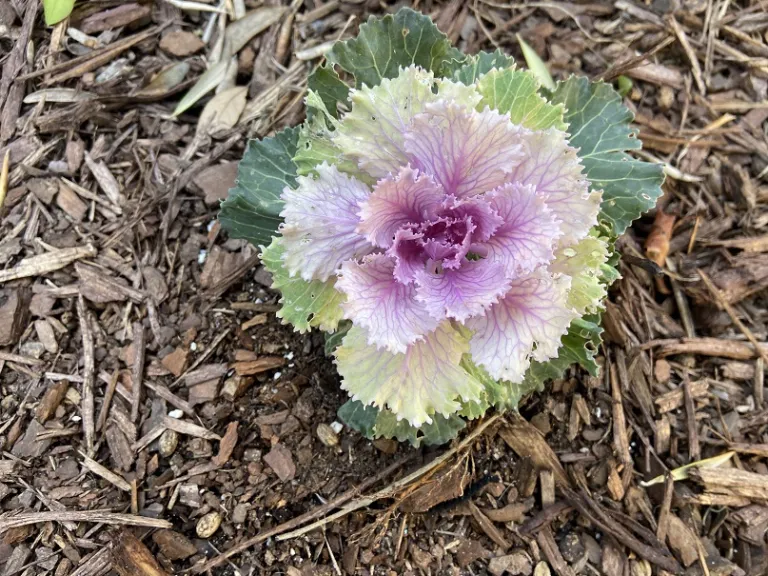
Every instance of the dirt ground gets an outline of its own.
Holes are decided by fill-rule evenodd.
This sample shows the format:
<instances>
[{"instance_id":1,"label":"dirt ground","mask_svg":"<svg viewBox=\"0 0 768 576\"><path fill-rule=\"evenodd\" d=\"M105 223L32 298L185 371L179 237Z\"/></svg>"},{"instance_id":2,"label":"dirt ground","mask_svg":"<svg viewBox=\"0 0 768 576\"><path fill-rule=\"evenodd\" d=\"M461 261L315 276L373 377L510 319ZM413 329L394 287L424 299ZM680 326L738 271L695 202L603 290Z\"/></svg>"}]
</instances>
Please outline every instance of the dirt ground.
<instances>
[{"instance_id":1,"label":"dirt ground","mask_svg":"<svg viewBox=\"0 0 768 576\"><path fill-rule=\"evenodd\" d=\"M613 286L604 319L603 374L597 379L577 370L524 401L519 414L491 415L470 425L450 447L416 449L387 440L371 442L336 422L336 409L346 400L319 334L297 335L275 317L277 298L252 246L227 237L216 221L217 205L232 184L247 140L301 122L306 79L332 40L352 36L365 18L407 5L365 0L80 1L68 23L46 28L38 1L0 1L0 159L9 158L9 170L0 177L0 334L0 576L206 573L213 574L549 575L760 575L768 573L768 410L764 396L764 372L768 354L768 235L768 3L763 1L687 0L504 3L489 0L415 1L464 52L500 48L521 60L516 33L535 48L558 79L575 73L619 83L643 141L642 159L666 164L668 177L658 209L635 224L620 242L622 279ZM176 119L170 114L207 68L216 68L225 35L240 46L235 64L225 66L218 96L201 95Z\"/></svg>"}]
</instances>

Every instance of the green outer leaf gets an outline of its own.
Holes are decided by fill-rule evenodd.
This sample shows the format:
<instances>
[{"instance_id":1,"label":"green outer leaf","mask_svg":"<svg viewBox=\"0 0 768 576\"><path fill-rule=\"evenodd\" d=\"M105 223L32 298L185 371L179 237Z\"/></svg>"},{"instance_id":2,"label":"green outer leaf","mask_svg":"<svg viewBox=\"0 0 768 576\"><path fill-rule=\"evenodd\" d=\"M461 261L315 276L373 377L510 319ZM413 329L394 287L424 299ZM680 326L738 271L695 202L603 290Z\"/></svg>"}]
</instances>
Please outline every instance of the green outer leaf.
<instances>
[{"instance_id":1,"label":"green outer leaf","mask_svg":"<svg viewBox=\"0 0 768 576\"><path fill-rule=\"evenodd\" d=\"M320 98L324 104L327 110L334 118L338 118L338 103L347 103L350 89L340 78L334 69L327 63L316 68L310 75L308 79L308 90L315 92ZM317 111L308 108L307 115L313 115Z\"/></svg>"},{"instance_id":2,"label":"green outer leaf","mask_svg":"<svg viewBox=\"0 0 768 576\"><path fill-rule=\"evenodd\" d=\"M337 412L338 418L343 422L360 433L369 440L374 438L374 428L378 415L378 409L372 406L365 406L359 401L350 399L339 408Z\"/></svg>"},{"instance_id":3,"label":"green outer leaf","mask_svg":"<svg viewBox=\"0 0 768 576\"><path fill-rule=\"evenodd\" d=\"M526 63L531 72L546 89L551 90L555 90L555 83L545 63L532 47L529 45L517 34L516 36L521 48Z\"/></svg>"},{"instance_id":4,"label":"green outer leaf","mask_svg":"<svg viewBox=\"0 0 768 576\"><path fill-rule=\"evenodd\" d=\"M273 280L272 288L280 291L282 308L276 314L285 323L291 323L298 332L305 332L314 326L326 331L335 330L343 315L341 304L346 297L335 289L335 278L324 282L317 280L310 282L303 280L300 276L290 277L283 265L283 248L281 239L276 237L268 247L262 250L262 264L271 272Z\"/></svg>"},{"instance_id":5,"label":"green outer leaf","mask_svg":"<svg viewBox=\"0 0 768 576\"><path fill-rule=\"evenodd\" d=\"M273 137L249 141L245 154L239 165L237 183L235 188L230 189L227 199L222 202L219 219L223 227L234 238L245 238L255 245L268 245L282 220L279 215L283 205L281 194L285 186L295 187L296 179L296 166L293 160L296 151L299 128L288 128Z\"/></svg>"},{"instance_id":6,"label":"green outer leaf","mask_svg":"<svg viewBox=\"0 0 768 576\"><path fill-rule=\"evenodd\" d=\"M341 421L360 433L369 440L376 438L395 438L401 442L407 441L415 447L444 444L456 437L461 430L466 427L466 422L456 414L448 417L437 414L432 417L432 424L425 424L420 428L414 428L405 420L398 421L395 415L387 409L381 410L372 406L365 406L359 401L350 399L337 410L337 415Z\"/></svg>"},{"instance_id":7,"label":"green outer leaf","mask_svg":"<svg viewBox=\"0 0 768 576\"><path fill-rule=\"evenodd\" d=\"M466 427L466 422L456 414L446 417L439 414L433 414L431 424L424 423L420 428L414 428L405 420L398 421L395 415L390 410L380 410L375 422L374 431L374 437L397 438L399 442L408 441L416 448L423 444L428 446L445 444L457 436L459 431Z\"/></svg>"},{"instance_id":8,"label":"green outer leaf","mask_svg":"<svg viewBox=\"0 0 768 576\"><path fill-rule=\"evenodd\" d=\"M51 26L67 18L71 14L76 0L43 0L44 16L46 25Z\"/></svg>"},{"instance_id":9,"label":"green outer leaf","mask_svg":"<svg viewBox=\"0 0 768 576\"><path fill-rule=\"evenodd\" d=\"M440 32L429 17L408 8L402 8L394 15L388 15L383 18L371 16L367 22L361 26L357 37L346 41L336 43L326 56L328 61L355 76L356 87L360 88L364 84L372 87L378 85L383 78L395 78L399 73L399 69L414 64L434 72L436 76L443 76L447 65L452 60L463 61L464 56L452 46L446 35Z\"/></svg>"},{"instance_id":10,"label":"green outer leaf","mask_svg":"<svg viewBox=\"0 0 768 576\"><path fill-rule=\"evenodd\" d=\"M506 56L499 48L491 53L483 51L471 56L468 56L465 63L454 73L454 78L466 85L474 84L476 80L494 69L502 70L514 66L515 62L513 58Z\"/></svg>"},{"instance_id":11,"label":"green outer leaf","mask_svg":"<svg viewBox=\"0 0 768 576\"><path fill-rule=\"evenodd\" d=\"M334 165L341 171L371 185L376 182L370 176L359 169L356 162L344 156L342 152L332 139L332 131L328 124L335 126L339 124L330 113L320 95L310 89L306 98L307 118L300 128L296 154L293 159L296 166L298 175L307 175L316 173L316 167L324 162Z\"/></svg>"},{"instance_id":12,"label":"green outer leaf","mask_svg":"<svg viewBox=\"0 0 768 576\"><path fill-rule=\"evenodd\" d=\"M482 383L485 388L485 402L486 408L491 405L501 410L516 410L522 398L538 387L531 387L526 381L516 384L506 381L498 381L493 379L484 368L475 364L468 354L462 360L462 367L472 376ZM473 406L465 406L464 415L472 414L478 410Z\"/></svg>"},{"instance_id":13,"label":"green outer leaf","mask_svg":"<svg viewBox=\"0 0 768 576\"><path fill-rule=\"evenodd\" d=\"M335 331L326 333L325 335L324 352L327 357L332 357L336 349L342 342L343 338L352 326L352 321L345 320L340 322Z\"/></svg>"},{"instance_id":14,"label":"green outer leaf","mask_svg":"<svg viewBox=\"0 0 768 576\"><path fill-rule=\"evenodd\" d=\"M486 105L504 114L509 114L511 121L515 124L520 124L532 130L543 130L553 126L564 131L567 127L563 120L563 104L552 105L538 93L539 83L531 72L523 70L504 69L490 71L481 78L478 83L478 91L484 96L477 107L482 110Z\"/></svg>"},{"instance_id":15,"label":"green outer leaf","mask_svg":"<svg viewBox=\"0 0 768 576\"><path fill-rule=\"evenodd\" d=\"M579 156L594 190L603 190L603 200L600 218L609 222L615 235L621 235L632 222L655 205L656 201L661 195L661 185L664 179L662 166L633 159L624 151L641 149L641 143L636 137L636 132L630 128L632 113L623 105L619 96L610 86L602 82L590 83L588 79L581 77L570 77L567 81L559 83L551 98L552 103L562 103L565 107L565 121L569 124L570 144L579 149Z\"/></svg>"}]
</instances>

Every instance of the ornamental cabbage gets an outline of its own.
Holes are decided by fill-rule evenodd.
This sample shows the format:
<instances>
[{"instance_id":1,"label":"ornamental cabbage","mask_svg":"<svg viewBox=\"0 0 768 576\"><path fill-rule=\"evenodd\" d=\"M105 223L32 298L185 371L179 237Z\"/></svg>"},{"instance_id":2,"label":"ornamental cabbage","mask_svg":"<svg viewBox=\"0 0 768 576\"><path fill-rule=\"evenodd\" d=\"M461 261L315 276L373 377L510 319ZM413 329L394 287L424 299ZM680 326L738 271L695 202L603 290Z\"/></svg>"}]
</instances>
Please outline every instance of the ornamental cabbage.
<instances>
[{"instance_id":1,"label":"ornamental cabbage","mask_svg":"<svg viewBox=\"0 0 768 576\"><path fill-rule=\"evenodd\" d=\"M611 262L613 240L635 216L659 197L660 170L629 158L622 150L634 147L619 98L598 90L606 105L598 112L579 90L596 91L586 81L566 85L546 99L535 78L500 54L466 57L452 51L428 19L408 10L364 26L358 39L337 46L328 59L356 77L359 85L348 92L331 66L318 69L307 96L308 121L298 130L262 143L252 171L239 176L257 181L256 201L236 188L222 208L221 220L232 234L259 239L272 218L281 225L262 257L284 299L280 316L302 331L315 327L344 334L333 354L342 385L354 403L339 414L369 415L377 422L363 432L415 439L403 430L427 430L453 423L441 442L455 434L457 416L477 417L490 405L514 408L535 372L547 375L543 367L574 359L592 369L598 316L608 283L617 276ZM356 48L386 34L406 44L382 65L373 49L370 57ZM418 25L435 37L430 50L406 45ZM617 189L613 176L631 166ZM646 173L646 184L635 183Z\"/></svg>"}]
</instances>

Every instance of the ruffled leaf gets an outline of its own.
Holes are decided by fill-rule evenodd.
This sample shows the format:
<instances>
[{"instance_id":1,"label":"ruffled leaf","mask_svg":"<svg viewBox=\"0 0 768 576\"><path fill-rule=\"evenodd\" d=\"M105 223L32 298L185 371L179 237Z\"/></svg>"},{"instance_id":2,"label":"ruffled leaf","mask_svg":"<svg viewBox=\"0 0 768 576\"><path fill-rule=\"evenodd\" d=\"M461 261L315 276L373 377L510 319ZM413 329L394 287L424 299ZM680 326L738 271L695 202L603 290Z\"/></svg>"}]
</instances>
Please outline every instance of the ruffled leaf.
<instances>
[{"instance_id":1,"label":"ruffled leaf","mask_svg":"<svg viewBox=\"0 0 768 576\"><path fill-rule=\"evenodd\" d=\"M396 438L400 442L408 442L415 447L445 444L457 436L460 431L466 427L466 422L456 414L445 416L438 414L433 417L431 422L415 427L406 420L400 420L389 410L380 410L377 416L374 427L374 437Z\"/></svg>"},{"instance_id":2,"label":"ruffled leaf","mask_svg":"<svg viewBox=\"0 0 768 576\"><path fill-rule=\"evenodd\" d=\"M601 340L603 330L600 326L600 315L596 314L574 319L567 333L562 340L562 346L558 355L558 361L566 365L577 364L586 370L591 376L598 376L600 368L595 359Z\"/></svg>"},{"instance_id":3,"label":"ruffled leaf","mask_svg":"<svg viewBox=\"0 0 768 576\"><path fill-rule=\"evenodd\" d=\"M345 155L356 160L360 168L376 179L395 173L408 162L405 148L404 135L414 115L424 110L427 103L437 98L432 91L434 77L432 73L415 67L404 68L397 78L386 78L379 84L372 87L366 86L351 93L352 110L345 116L333 138L334 143Z\"/></svg>"},{"instance_id":4,"label":"ruffled leaf","mask_svg":"<svg viewBox=\"0 0 768 576\"><path fill-rule=\"evenodd\" d=\"M562 130L566 128L563 118L563 104L552 105L538 93L539 83L530 71L510 69L490 71L481 78L478 83L478 91L484 96L479 105L479 110L486 106L503 114L509 114L511 121L515 124L519 124L532 130L542 130L552 127Z\"/></svg>"},{"instance_id":5,"label":"ruffled leaf","mask_svg":"<svg viewBox=\"0 0 768 576\"><path fill-rule=\"evenodd\" d=\"M243 238L255 245L268 244L276 232L281 221L280 212L283 206L281 194L285 186L295 186L297 172L293 159L296 152L299 128L291 128L282 131L273 137L249 141L245 154L239 165L236 187L230 190L227 199L222 202L219 217L222 227L234 238Z\"/></svg>"},{"instance_id":6,"label":"ruffled leaf","mask_svg":"<svg viewBox=\"0 0 768 576\"><path fill-rule=\"evenodd\" d=\"M571 277L571 285L568 295L568 303L580 316L587 312L594 312L602 306L602 302L606 295L606 286L602 283L603 266L606 262L608 257L608 246L604 240L595 236L589 236L574 245L558 249L549 270L553 272L565 274Z\"/></svg>"},{"instance_id":7,"label":"ruffled leaf","mask_svg":"<svg viewBox=\"0 0 768 576\"><path fill-rule=\"evenodd\" d=\"M476 89L475 85L467 85L448 79L439 79L436 81L437 91L437 99L453 102L462 106L468 109L475 109L481 101L482 96Z\"/></svg>"},{"instance_id":8,"label":"ruffled leaf","mask_svg":"<svg viewBox=\"0 0 768 576\"><path fill-rule=\"evenodd\" d=\"M597 224L597 216L600 209L600 194L596 192L589 193L589 183L582 173L583 169L577 150L569 146L564 132L552 128L542 131L526 132L522 139L525 151L525 158L511 173L511 178L522 184L534 185L537 193L545 198L548 207L560 221L563 236L560 242L564 245L571 244L586 236L591 228Z\"/></svg>"},{"instance_id":9,"label":"ruffled leaf","mask_svg":"<svg viewBox=\"0 0 768 576\"><path fill-rule=\"evenodd\" d=\"M435 415L430 423L426 423L417 428L413 426L405 420L399 420L389 409L380 410L373 406L367 406L357 400L349 400L338 409L337 414L341 421L360 433L369 440L376 438L395 438L401 442L408 442L415 447L445 444L456 437L460 431L466 427L466 423L458 415L454 414L449 416Z\"/></svg>"},{"instance_id":10,"label":"ruffled leaf","mask_svg":"<svg viewBox=\"0 0 768 576\"><path fill-rule=\"evenodd\" d=\"M408 223L416 223L435 218L445 196L443 192L429 175L421 173L407 166L400 169L396 176L379 181L369 198L361 207L361 222L359 228L360 232L366 235L371 243L382 248L387 248L393 244L396 231Z\"/></svg>"},{"instance_id":11,"label":"ruffled leaf","mask_svg":"<svg viewBox=\"0 0 768 576\"><path fill-rule=\"evenodd\" d=\"M527 395L539 389L538 384L529 383L527 379L520 383L512 383L507 381L493 379L486 370L472 361L471 356L467 355L462 361L462 367L484 385L484 394L480 403L467 403L462 414L468 417L477 417L486 411L488 407L493 406L500 410L516 410L520 402ZM480 407L484 410L479 412Z\"/></svg>"},{"instance_id":12,"label":"ruffled leaf","mask_svg":"<svg viewBox=\"0 0 768 576\"><path fill-rule=\"evenodd\" d=\"M337 283L337 288L348 296L343 306L345 317L366 330L369 343L379 348L383 347L393 353L406 352L407 347L423 337L437 327L438 323L416 299L416 288L412 285L397 282L393 276L395 263L392 257L382 254L373 254L365 258L362 263L348 261L343 264Z\"/></svg>"},{"instance_id":13,"label":"ruffled leaf","mask_svg":"<svg viewBox=\"0 0 768 576\"><path fill-rule=\"evenodd\" d=\"M291 276L298 274L306 280L326 280L336 272L343 261L364 256L374 250L367 239L356 231L359 221L360 206L370 194L368 187L361 182L341 172L334 166L323 164L316 168L317 178L303 176L297 177L297 189L286 188L283 192L284 207L280 215L286 220L281 229L283 241L285 266Z\"/></svg>"},{"instance_id":14,"label":"ruffled leaf","mask_svg":"<svg viewBox=\"0 0 768 576\"><path fill-rule=\"evenodd\" d=\"M485 259L472 261L464 261L458 269L444 269L437 275L428 270L419 270L416 275L416 299L422 303L432 316L438 319L449 318L462 322L471 317L481 314L504 295L510 287L511 281L506 276L503 264Z\"/></svg>"},{"instance_id":15,"label":"ruffled leaf","mask_svg":"<svg viewBox=\"0 0 768 576\"><path fill-rule=\"evenodd\" d=\"M416 427L431 421L435 413L446 415L454 414L461 406L459 399L466 401L477 399L483 387L460 367L461 358L468 350L468 339L445 322L423 340L411 345L405 353L392 354L370 345L364 329L353 325L336 352L336 362L339 373L342 377L342 388L350 392L353 399L382 408L386 406L396 414Z\"/></svg>"},{"instance_id":16,"label":"ruffled leaf","mask_svg":"<svg viewBox=\"0 0 768 576\"><path fill-rule=\"evenodd\" d=\"M556 356L562 338L575 315L566 303L566 295L570 279L566 277L552 278L544 274L536 273L530 276L514 281L510 290L502 300L495 304L483 315L472 318L464 325L473 332L470 343L473 361L484 367L493 378L521 383L532 358L542 361Z\"/></svg>"},{"instance_id":17,"label":"ruffled leaf","mask_svg":"<svg viewBox=\"0 0 768 576\"><path fill-rule=\"evenodd\" d=\"M269 246L262 251L261 259L264 266L272 275L272 288L281 292L280 304L283 305L276 315L286 324L292 324L297 332L305 332L314 326L326 332L335 330L343 316L341 305L344 300L344 295L336 289L334 279L324 282L316 280L308 282L298 277L290 277L283 264L284 247L282 238L274 238Z\"/></svg>"},{"instance_id":18,"label":"ruffled leaf","mask_svg":"<svg viewBox=\"0 0 768 576\"><path fill-rule=\"evenodd\" d=\"M499 49L491 53L483 51L468 57L464 64L455 72L454 78L467 85L473 84L484 75L494 69L501 70L514 66L514 59L506 55Z\"/></svg>"},{"instance_id":19,"label":"ruffled leaf","mask_svg":"<svg viewBox=\"0 0 768 576\"><path fill-rule=\"evenodd\" d=\"M448 38L437 28L429 17L408 8L402 8L394 15L388 15L382 18L371 16L367 22L360 26L358 37L342 42L336 43L326 56L328 60L354 76L358 89L365 84L370 87L378 85L384 78L397 78L400 67L416 65L440 75L451 60L463 61L464 57L458 50L452 47Z\"/></svg>"},{"instance_id":20,"label":"ruffled leaf","mask_svg":"<svg viewBox=\"0 0 768 576\"><path fill-rule=\"evenodd\" d=\"M569 125L570 145L579 149L579 155L593 190L603 190L601 218L610 223L616 235L621 235L634 220L653 207L662 193L661 186L664 179L662 166L637 160L628 155L626 151L640 149L642 145L630 125L633 115L622 103L618 94L607 84L601 82L591 83L584 77L571 77L567 81L559 83L552 95L552 103L563 103L566 109L565 120Z\"/></svg>"},{"instance_id":21,"label":"ruffled leaf","mask_svg":"<svg viewBox=\"0 0 768 576\"><path fill-rule=\"evenodd\" d=\"M365 173L359 170L355 161L345 157L333 140L334 131L328 123L335 122L318 94L310 90L306 100L308 116L304 123L300 126L296 152L294 159L298 176L317 175L317 167L325 163L336 166L339 170L368 184L372 184L374 180Z\"/></svg>"},{"instance_id":22,"label":"ruffled leaf","mask_svg":"<svg viewBox=\"0 0 768 576\"><path fill-rule=\"evenodd\" d=\"M438 102L427 106L427 112L415 115L412 124L405 136L405 147L412 165L432 175L448 194L460 198L488 192L508 181L507 168L517 165L524 157L524 150L521 144L520 129L510 123L507 117L491 110L471 111L454 103Z\"/></svg>"},{"instance_id":23,"label":"ruffled leaf","mask_svg":"<svg viewBox=\"0 0 768 576\"><path fill-rule=\"evenodd\" d=\"M488 251L488 257L503 264L509 278L522 276L531 272L538 267L551 261L553 257L553 249L556 241L561 235L561 228L554 215L547 206L542 196L538 194L533 186L513 183L496 190L486 196L503 222L493 235L482 247Z\"/></svg>"}]
</instances>

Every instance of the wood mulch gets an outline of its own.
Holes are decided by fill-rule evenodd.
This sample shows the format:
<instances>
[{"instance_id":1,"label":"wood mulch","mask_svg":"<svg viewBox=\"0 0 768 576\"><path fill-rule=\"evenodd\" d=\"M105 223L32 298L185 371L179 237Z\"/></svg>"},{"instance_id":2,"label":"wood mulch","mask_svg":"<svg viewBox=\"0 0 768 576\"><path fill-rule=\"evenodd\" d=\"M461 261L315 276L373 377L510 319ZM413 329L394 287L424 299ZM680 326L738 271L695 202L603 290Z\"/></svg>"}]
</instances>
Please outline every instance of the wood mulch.
<instances>
[{"instance_id":1,"label":"wood mulch","mask_svg":"<svg viewBox=\"0 0 768 576\"><path fill-rule=\"evenodd\" d=\"M760 575L768 572L768 412L763 380L768 356L768 139L768 5L765 1L689 0L577 2L416 1L463 51L500 48L519 58L517 32L543 56L556 77L578 73L615 82L621 75L644 147L638 156L667 166L665 194L656 211L638 221L620 241L622 279L613 287L605 315L600 378L574 371L524 402L519 415L488 415L449 447L417 450L384 440L371 443L336 422L335 411L345 398L318 334L297 335L275 318L277 298L250 245L226 237L216 221L217 204L231 186L247 139L300 122L307 75L334 39L351 36L368 15L400 7L367 0L80 1L69 22L46 29L37 0L0 2L0 160L9 159L0 179L3 198L0 228L0 576L200 573L221 574L311 574ZM223 70L217 96L204 95L176 119L170 113L208 66ZM231 64L219 65L226 34L240 48Z\"/></svg>"}]
</instances>

